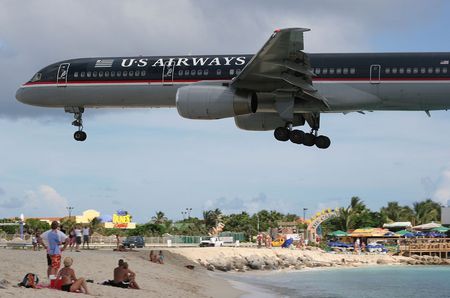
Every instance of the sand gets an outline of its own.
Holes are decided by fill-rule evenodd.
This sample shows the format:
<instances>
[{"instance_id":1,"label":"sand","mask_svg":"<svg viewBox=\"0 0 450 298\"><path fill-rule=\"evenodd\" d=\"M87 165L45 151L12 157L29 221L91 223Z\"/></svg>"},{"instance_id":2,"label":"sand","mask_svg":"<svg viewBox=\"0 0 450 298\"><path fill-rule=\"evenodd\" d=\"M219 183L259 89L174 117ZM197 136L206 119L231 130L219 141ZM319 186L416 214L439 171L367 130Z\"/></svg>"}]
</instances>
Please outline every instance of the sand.
<instances>
[{"instance_id":1,"label":"sand","mask_svg":"<svg viewBox=\"0 0 450 298\"><path fill-rule=\"evenodd\" d=\"M165 265L148 262L149 249L131 252L114 252L110 250L86 250L79 252L63 251L63 256L71 256L74 260L73 268L78 277L83 277L94 280L94 284L88 283L89 288L93 295L107 297L234 297L238 297L244 293L232 287L229 282L212 274L201 266L177 254L167 251L165 253ZM80 294L70 293L52 289L34 289L16 288L12 285L19 283L27 272L37 273L41 282L48 283L46 273L47 267L45 250L37 251L17 249L2 249L0 251L0 281L4 279L11 283L6 289L0 289L0 297L84 297ZM100 285L95 283L111 279L113 270L120 258L129 263L130 267L137 275L136 280L141 288L141 290L124 289ZM194 271L183 267L190 264L195 265ZM204 252L197 248L198 254Z\"/></svg>"}]
</instances>

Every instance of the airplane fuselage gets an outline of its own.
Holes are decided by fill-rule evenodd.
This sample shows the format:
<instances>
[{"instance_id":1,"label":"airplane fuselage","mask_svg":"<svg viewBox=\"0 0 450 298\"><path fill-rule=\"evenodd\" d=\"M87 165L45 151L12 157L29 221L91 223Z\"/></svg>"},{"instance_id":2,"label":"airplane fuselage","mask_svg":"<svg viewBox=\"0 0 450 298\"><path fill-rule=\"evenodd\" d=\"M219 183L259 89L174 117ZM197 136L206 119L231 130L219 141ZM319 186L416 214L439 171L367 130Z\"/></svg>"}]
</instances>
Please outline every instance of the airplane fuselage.
<instances>
[{"instance_id":1,"label":"airplane fuselage","mask_svg":"<svg viewBox=\"0 0 450 298\"><path fill-rule=\"evenodd\" d=\"M210 55L205 56L88 58L67 60L50 65L40 71L17 91L17 99L27 104L50 107L174 107L177 88L192 84L207 84L227 86L242 70L251 59L253 55ZM441 110L450 108L450 76L449 67L450 53L363 53L359 54L308 54L313 73L313 86L328 100L329 109L325 110L317 104L295 103L295 112L341 112L371 110ZM258 112L274 112L272 95L261 92Z\"/></svg>"}]
</instances>

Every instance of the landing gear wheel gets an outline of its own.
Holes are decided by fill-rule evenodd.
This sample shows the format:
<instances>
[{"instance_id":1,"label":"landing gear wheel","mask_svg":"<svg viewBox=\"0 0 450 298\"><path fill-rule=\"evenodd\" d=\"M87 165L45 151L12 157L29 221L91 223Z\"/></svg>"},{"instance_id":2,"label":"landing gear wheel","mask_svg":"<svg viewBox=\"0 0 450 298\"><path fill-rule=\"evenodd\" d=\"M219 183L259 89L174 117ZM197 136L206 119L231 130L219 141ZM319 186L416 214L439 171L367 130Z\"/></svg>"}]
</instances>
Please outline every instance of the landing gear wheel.
<instances>
[{"instance_id":1,"label":"landing gear wheel","mask_svg":"<svg viewBox=\"0 0 450 298\"><path fill-rule=\"evenodd\" d=\"M314 134L308 133L307 133L304 135L303 144L306 146L310 147L314 145L315 143L316 138Z\"/></svg>"},{"instance_id":2,"label":"landing gear wheel","mask_svg":"<svg viewBox=\"0 0 450 298\"><path fill-rule=\"evenodd\" d=\"M83 131L76 131L74 134L74 139L77 141L85 141L87 137L87 134Z\"/></svg>"},{"instance_id":3,"label":"landing gear wheel","mask_svg":"<svg viewBox=\"0 0 450 298\"><path fill-rule=\"evenodd\" d=\"M305 133L303 131L299 130L292 130L290 134L290 141L293 143L298 144L302 144L304 139Z\"/></svg>"},{"instance_id":4,"label":"landing gear wheel","mask_svg":"<svg viewBox=\"0 0 450 298\"><path fill-rule=\"evenodd\" d=\"M279 141L284 141L282 142L288 141L290 136L290 132L288 128L283 127L279 127L274 130L274 137Z\"/></svg>"},{"instance_id":5,"label":"landing gear wheel","mask_svg":"<svg viewBox=\"0 0 450 298\"><path fill-rule=\"evenodd\" d=\"M321 135L322 136L318 136L315 141L316 146L320 149L326 149L330 146L331 142L329 138Z\"/></svg>"}]
</instances>

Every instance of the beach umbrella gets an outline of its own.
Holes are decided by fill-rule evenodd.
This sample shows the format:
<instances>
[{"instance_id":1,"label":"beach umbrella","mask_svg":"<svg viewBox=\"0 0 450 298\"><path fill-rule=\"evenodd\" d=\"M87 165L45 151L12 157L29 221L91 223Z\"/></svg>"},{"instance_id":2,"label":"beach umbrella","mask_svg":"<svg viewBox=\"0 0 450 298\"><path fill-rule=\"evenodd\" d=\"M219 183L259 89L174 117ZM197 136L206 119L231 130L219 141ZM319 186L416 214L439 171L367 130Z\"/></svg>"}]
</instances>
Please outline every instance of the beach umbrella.
<instances>
[{"instance_id":1,"label":"beach umbrella","mask_svg":"<svg viewBox=\"0 0 450 298\"><path fill-rule=\"evenodd\" d=\"M445 227L441 226L443 227L437 227L430 230L434 232L445 233L450 230L449 228Z\"/></svg>"},{"instance_id":2,"label":"beach umbrella","mask_svg":"<svg viewBox=\"0 0 450 298\"><path fill-rule=\"evenodd\" d=\"M403 235L402 236L406 238L411 238L415 236L413 233L409 232L407 233L406 233Z\"/></svg>"},{"instance_id":3,"label":"beach umbrella","mask_svg":"<svg viewBox=\"0 0 450 298\"><path fill-rule=\"evenodd\" d=\"M340 230L338 230L330 233L328 233L329 236L338 237L345 237L349 235L345 232Z\"/></svg>"},{"instance_id":4,"label":"beach umbrella","mask_svg":"<svg viewBox=\"0 0 450 298\"><path fill-rule=\"evenodd\" d=\"M416 232L413 234L417 237L422 237L426 236L426 233L422 232L418 231L420 232Z\"/></svg>"},{"instance_id":5,"label":"beach umbrella","mask_svg":"<svg viewBox=\"0 0 450 298\"><path fill-rule=\"evenodd\" d=\"M403 236L408 233L412 233L410 231L406 230L401 230L395 233L396 234L402 236Z\"/></svg>"}]
</instances>

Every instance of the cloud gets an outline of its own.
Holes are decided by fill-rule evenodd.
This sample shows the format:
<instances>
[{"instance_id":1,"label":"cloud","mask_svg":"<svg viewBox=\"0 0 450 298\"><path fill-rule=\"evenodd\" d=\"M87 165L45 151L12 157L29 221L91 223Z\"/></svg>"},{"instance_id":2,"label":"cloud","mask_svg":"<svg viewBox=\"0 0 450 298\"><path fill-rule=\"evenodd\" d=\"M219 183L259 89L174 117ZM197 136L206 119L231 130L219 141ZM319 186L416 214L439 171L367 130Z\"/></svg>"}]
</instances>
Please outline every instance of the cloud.
<instances>
[{"instance_id":1,"label":"cloud","mask_svg":"<svg viewBox=\"0 0 450 298\"><path fill-rule=\"evenodd\" d=\"M4 189L0 187L0 196L4 195L5 193Z\"/></svg>"},{"instance_id":2,"label":"cloud","mask_svg":"<svg viewBox=\"0 0 450 298\"><path fill-rule=\"evenodd\" d=\"M68 200L57 192L53 187L46 185L40 185L37 190L30 190L26 192L25 197L26 204L25 205L28 209L35 208L37 213L44 214L47 216L53 215L55 216L62 215L66 212L66 208L69 204Z\"/></svg>"},{"instance_id":3,"label":"cloud","mask_svg":"<svg viewBox=\"0 0 450 298\"><path fill-rule=\"evenodd\" d=\"M450 200L450 168L446 168L448 169L443 170L437 183L437 187L433 195L433 199L443 204L447 205L447 204Z\"/></svg>"},{"instance_id":4,"label":"cloud","mask_svg":"<svg viewBox=\"0 0 450 298\"><path fill-rule=\"evenodd\" d=\"M21 208L25 206L25 200L23 199L15 198L13 197L7 200L0 201L0 208L12 209L16 209Z\"/></svg>"}]
</instances>

